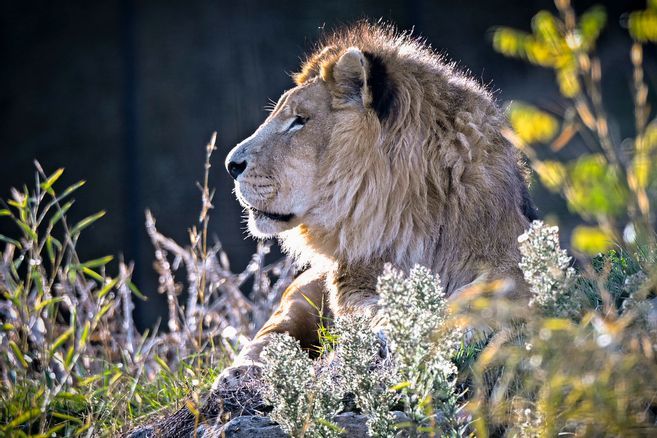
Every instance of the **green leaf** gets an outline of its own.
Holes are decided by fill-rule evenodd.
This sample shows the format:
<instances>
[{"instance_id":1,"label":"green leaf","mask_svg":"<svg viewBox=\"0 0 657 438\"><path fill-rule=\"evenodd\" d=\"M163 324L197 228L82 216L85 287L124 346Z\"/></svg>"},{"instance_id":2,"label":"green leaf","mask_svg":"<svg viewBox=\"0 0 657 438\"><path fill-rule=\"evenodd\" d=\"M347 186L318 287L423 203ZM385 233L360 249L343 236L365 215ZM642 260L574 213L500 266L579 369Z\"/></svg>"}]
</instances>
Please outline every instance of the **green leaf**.
<instances>
[{"instance_id":1,"label":"green leaf","mask_svg":"<svg viewBox=\"0 0 657 438\"><path fill-rule=\"evenodd\" d=\"M99 274L93 270L87 267L82 267L82 271L87 275L102 284L105 280L104 277Z\"/></svg>"},{"instance_id":2,"label":"green leaf","mask_svg":"<svg viewBox=\"0 0 657 438\"><path fill-rule=\"evenodd\" d=\"M326 427L340 435L345 434L346 430L338 425L327 420L323 418L318 418L318 423Z\"/></svg>"},{"instance_id":3,"label":"green leaf","mask_svg":"<svg viewBox=\"0 0 657 438\"><path fill-rule=\"evenodd\" d=\"M114 303L115 302L110 302L106 304L105 304L100 310L98 314L95 315L95 321L100 321L100 320L110 309Z\"/></svg>"},{"instance_id":4,"label":"green leaf","mask_svg":"<svg viewBox=\"0 0 657 438\"><path fill-rule=\"evenodd\" d=\"M91 260L80 264L79 267L84 268L93 268L105 265L113 260L113 256L109 255L100 258Z\"/></svg>"},{"instance_id":5,"label":"green leaf","mask_svg":"<svg viewBox=\"0 0 657 438\"><path fill-rule=\"evenodd\" d=\"M66 414L58 412L52 412L52 416L59 419L70 421L74 422L78 424L82 424L83 422L82 420L76 417Z\"/></svg>"},{"instance_id":6,"label":"green leaf","mask_svg":"<svg viewBox=\"0 0 657 438\"><path fill-rule=\"evenodd\" d=\"M82 186L87 182L83 180L77 182L65 189L63 193L56 198L60 200L66 197Z\"/></svg>"},{"instance_id":7,"label":"green leaf","mask_svg":"<svg viewBox=\"0 0 657 438\"><path fill-rule=\"evenodd\" d=\"M1 234L0 235L0 241L11 244L18 248L18 249L22 249L22 245L17 241Z\"/></svg>"},{"instance_id":8,"label":"green leaf","mask_svg":"<svg viewBox=\"0 0 657 438\"><path fill-rule=\"evenodd\" d=\"M73 200L72 200L68 202L57 211L55 213L52 217L49 222L49 227L52 228L66 213L71 207L75 201Z\"/></svg>"},{"instance_id":9,"label":"green leaf","mask_svg":"<svg viewBox=\"0 0 657 438\"><path fill-rule=\"evenodd\" d=\"M0 209L0 217L3 216L11 216L12 214L10 210L6 209Z\"/></svg>"},{"instance_id":10,"label":"green leaf","mask_svg":"<svg viewBox=\"0 0 657 438\"><path fill-rule=\"evenodd\" d=\"M78 344L80 349L86 344L90 331L91 324L88 320L85 324L85 325Z\"/></svg>"},{"instance_id":11,"label":"green leaf","mask_svg":"<svg viewBox=\"0 0 657 438\"><path fill-rule=\"evenodd\" d=\"M100 379L102 377L99 375L93 375L79 380L79 386L82 387L87 386L92 383Z\"/></svg>"},{"instance_id":12,"label":"green leaf","mask_svg":"<svg viewBox=\"0 0 657 438\"><path fill-rule=\"evenodd\" d=\"M55 297L43 301L38 304L35 308L36 312L38 312L44 308L45 307L63 301L63 297Z\"/></svg>"},{"instance_id":13,"label":"green leaf","mask_svg":"<svg viewBox=\"0 0 657 438\"><path fill-rule=\"evenodd\" d=\"M169 373L171 373L171 369L170 368L164 361L161 357L156 354L154 357L155 361L165 370Z\"/></svg>"},{"instance_id":14,"label":"green leaf","mask_svg":"<svg viewBox=\"0 0 657 438\"><path fill-rule=\"evenodd\" d=\"M60 177L63 173L64 172L64 168L59 168L45 181L41 184L42 189L47 192L51 191L51 188L53 185Z\"/></svg>"},{"instance_id":15,"label":"green leaf","mask_svg":"<svg viewBox=\"0 0 657 438\"><path fill-rule=\"evenodd\" d=\"M38 435L34 437L37 438L55 437L58 436L57 433L58 432L67 426L67 423L63 422L56 425L47 431L42 435Z\"/></svg>"},{"instance_id":16,"label":"green leaf","mask_svg":"<svg viewBox=\"0 0 657 438\"><path fill-rule=\"evenodd\" d=\"M99 300L103 298L117 283L119 279L117 277L108 282L99 292L98 294L98 298Z\"/></svg>"},{"instance_id":17,"label":"green leaf","mask_svg":"<svg viewBox=\"0 0 657 438\"><path fill-rule=\"evenodd\" d=\"M592 7L581 15L578 26L583 40L583 44L586 49L592 48L600 34L606 23L607 16L604 7L597 5Z\"/></svg>"},{"instance_id":18,"label":"green leaf","mask_svg":"<svg viewBox=\"0 0 657 438\"><path fill-rule=\"evenodd\" d=\"M20 415L10 422L7 426L8 429L14 428L22 424L37 418L41 415L41 411L39 408L35 408L28 411Z\"/></svg>"},{"instance_id":19,"label":"green leaf","mask_svg":"<svg viewBox=\"0 0 657 438\"><path fill-rule=\"evenodd\" d=\"M592 218L598 215L613 216L626 212L628 192L617 172L607 162L604 156L600 154L591 154L582 156L568 166L569 180L569 185L566 192L566 197L569 209L581 215L585 218Z\"/></svg>"},{"instance_id":20,"label":"green leaf","mask_svg":"<svg viewBox=\"0 0 657 438\"><path fill-rule=\"evenodd\" d=\"M46 236L46 249L50 263L54 265L55 259L55 254L53 246L52 239L53 239L51 235Z\"/></svg>"},{"instance_id":21,"label":"green leaf","mask_svg":"<svg viewBox=\"0 0 657 438\"><path fill-rule=\"evenodd\" d=\"M74 346L70 346L67 352L64 363L66 369L70 369L69 368L72 362L75 350L74 351Z\"/></svg>"},{"instance_id":22,"label":"green leaf","mask_svg":"<svg viewBox=\"0 0 657 438\"><path fill-rule=\"evenodd\" d=\"M108 386L111 386L119 380L119 378L124 374L120 371L116 371L109 381Z\"/></svg>"},{"instance_id":23,"label":"green leaf","mask_svg":"<svg viewBox=\"0 0 657 438\"><path fill-rule=\"evenodd\" d=\"M27 224L22 221L16 221L16 223L21 229L27 238L32 241L36 241L38 240L38 236L36 232L30 228Z\"/></svg>"},{"instance_id":24,"label":"green leaf","mask_svg":"<svg viewBox=\"0 0 657 438\"><path fill-rule=\"evenodd\" d=\"M75 430L74 434L76 435L74 436L79 436L86 432L91 426L92 425L90 419L89 421L79 428ZM91 418L91 416L88 417Z\"/></svg>"},{"instance_id":25,"label":"green leaf","mask_svg":"<svg viewBox=\"0 0 657 438\"><path fill-rule=\"evenodd\" d=\"M82 230L86 228L105 215L106 213L105 211L101 211L97 213L89 216L83 219L74 226L71 230L71 234L74 235L79 234Z\"/></svg>"},{"instance_id":26,"label":"green leaf","mask_svg":"<svg viewBox=\"0 0 657 438\"><path fill-rule=\"evenodd\" d=\"M147 301L148 299L137 287L132 281L128 280L127 279L126 283L133 294L143 301Z\"/></svg>"},{"instance_id":27,"label":"green leaf","mask_svg":"<svg viewBox=\"0 0 657 438\"><path fill-rule=\"evenodd\" d=\"M7 202L9 205L14 207L18 209L18 210L22 210L25 208L26 204L26 202L19 203L19 202L12 199L7 201Z\"/></svg>"},{"instance_id":28,"label":"green leaf","mask_svg":"<svg viewBox=\"0 0 657 438\"><path fill-rule=\"evenodd\" d=\"M50 355L53 356L57 349L63 345L74 333L74 329L75 328L71 327L68 329L61 335L56 339L50 348Z\"/></svg>"},{"instance_id":29,"label":"green leaf","mask_svg":"<svg viewBox=\"0 0 657 438\"><path fill-rule=\"evenodd\" d=\"M13 341L9 341L9 345L12 350L14 354L14 355L24 368L28 368L28 364L24 357L24 356L17 344Z\"/></svg>"}]
</instances>

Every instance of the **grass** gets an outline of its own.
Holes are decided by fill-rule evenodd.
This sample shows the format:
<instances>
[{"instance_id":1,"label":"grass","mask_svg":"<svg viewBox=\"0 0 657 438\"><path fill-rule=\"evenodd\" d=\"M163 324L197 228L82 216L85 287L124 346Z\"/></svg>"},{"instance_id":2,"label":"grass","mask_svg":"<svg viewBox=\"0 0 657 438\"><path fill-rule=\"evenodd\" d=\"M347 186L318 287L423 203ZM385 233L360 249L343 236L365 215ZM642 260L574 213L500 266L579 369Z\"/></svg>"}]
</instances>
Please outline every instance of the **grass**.
<instances>
[{"instance_id":1,"label":"grass","mask_svg":"<svg viewBox=\"0 0 657 438\"><path fill-rule=\"evenodd\" d=\"M95 213L74 224L68 222L68 213L73 207L72 195L85 183L81 181L60 191L57 183L64 169L47 174L37 162L34 188L12 189L12 198L0 205L0 217L15 222L16 236L0 236L5 246L0 255L0 346L0 372L3 390L0 394L0 434L8 436L112 436L154 415L179 408L184 403L194 412L202 394L207 391L222 368L232 361L234 354L268 315L295 273L291 262L283 260L269 264L265 260L270 244L260 244L245 272L232 273L219 241L210 244L207 232L213 192L207 184L214 137L207 148L199 225L189 229L190 242L184 246L158 232L152 213L147 212L147 231L153 243L161 293L166 294L169 306L166 331L155 329L142 333L137 332L132 316L135 299L146 299L130 279L132 266L111 256L81 261L76 250L82 234L105 213ZM254 279L253 291L247 295L240 290L249 279ZM188 292L184 302L181 296L183 290ZM187 281L177 278L183 272Z\"/></svg>"},{"instance_id":2,"label":"grass","mask_svg":"<svg viewBox=\"0 0 657 438\"><path fill-rule=\"evenodd\" d=\"M643 66L644 45L656 41L657 3L649 0L646 10L628 14L628 28L633 41L628 59L632 65L636 133L622 144L610 134L601 91L601 63L593 51L607 16L598 6L577 17L568 0L556 0L558 15L543 11L536 15L530 33L500 27L493 32L496 50L554 70L565 107L563 118L520 103L510 108L511 131L505 133L527 156L543 185L564 197L571 211L586 221L570 236L574 247L581 251L576 273L553 257L567 257L539 239L523 253L523 265L536 300L529 306L506 299L507 284L503 282L475 285L450 305L454 323L468 328L468 338L451 358L457 369L458 381L449 398L454 425L451 436L505 434L512 436L647 436L657 431L657 283L654 204L657 187L657 168L651 164L657 148L657 121L651 117ZM189 229L189 242L179 243L159 232L153 214L146 212L147 232L153 244L160 292L167 297L166 329L138 333L132 320L133 300L145 298L131 281L132 265L111 256L82 261L75 248L105 212L92 213L78 223L69 223L68 212L75 207L72 196L85 182L59 187L62 168L48 174L37 162L34 185L12 190L10 199L0 204L0 218L16 224L15 236L0 236L4 248L0 253L0 436L112 436L183 406L198 415L201 397L240 347L266 319L296 272L290 260L267 263L268 243L261 243L245 271L232 273L220 242L212 242L207 235L214 191L207 185L215 137L207 144L198 223ZM423 392L419 399L411 383L403 382L390 388L414 407L417 430L440 434L431 422L444 394ZM578 135L593 140L594 153L568 163L539 159L547 154L536 149L548 145L554 158ZM327 320L321 323L319 355L330 355L341 348ZM254 280L251 292L243 291L248 280Z\"/></svg>"}]
</instances>

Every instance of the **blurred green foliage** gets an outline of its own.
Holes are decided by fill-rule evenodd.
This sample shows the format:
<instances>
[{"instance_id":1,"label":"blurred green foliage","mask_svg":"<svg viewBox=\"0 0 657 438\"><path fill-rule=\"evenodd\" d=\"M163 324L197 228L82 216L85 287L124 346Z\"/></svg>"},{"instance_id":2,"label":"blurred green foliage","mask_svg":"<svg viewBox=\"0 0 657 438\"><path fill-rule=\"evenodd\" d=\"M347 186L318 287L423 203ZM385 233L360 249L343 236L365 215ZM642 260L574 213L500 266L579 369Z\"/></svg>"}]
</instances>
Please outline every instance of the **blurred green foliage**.
<instances>
[{"instance_id":1,"label":"blurred green foliage","mask_svg":"<svg viewBox=\"0 0 657 438\"><path fill-rule=\"evenodd\" d=\"M572 248L586 254L593 254L620 244L634 247L654 243L654 216L651 206L655 201L657 182L655 154L657 150L657 120L650 121L651 113L648 101L648 85L644 79L643 43L657 41L657 1L649 0L646 10L629 12L627 23L629 36L634 40L627 58L633 69L632 88L636 131L631 139L620 140L609 133L607 112L603 104L601 81L603 73L600 61L595 54L595 46L607 20L606 12L602 6L593 6L578 17L568 0L556 0L557 14L546 11L539 11L532 20L530 32L504 27L495 28L493 35L493 46L499 52L554 71L564 106L562 114L550 113L527 103L514 102L509 105L508 112L511 129L506 133L508 138L526 154L540 182L550 191L563 195L570 211L577 214L589 224L574 228L571 238ZM592 152L570 160L560 159L560 152L578 138L585 139Z\"/></svg>"},{"instance_id":2,"label":"blurred green foliage","mask_svg":"<svg viewBox=\"0 0 657 438\"><path fill-rule=\"evenodd\" d=\"M657 0L647 0L647 10L633 12L629 14L628 21L628 27L630 35L637 41L646 42L657 42Z\"/></svg>"}]
</instances>

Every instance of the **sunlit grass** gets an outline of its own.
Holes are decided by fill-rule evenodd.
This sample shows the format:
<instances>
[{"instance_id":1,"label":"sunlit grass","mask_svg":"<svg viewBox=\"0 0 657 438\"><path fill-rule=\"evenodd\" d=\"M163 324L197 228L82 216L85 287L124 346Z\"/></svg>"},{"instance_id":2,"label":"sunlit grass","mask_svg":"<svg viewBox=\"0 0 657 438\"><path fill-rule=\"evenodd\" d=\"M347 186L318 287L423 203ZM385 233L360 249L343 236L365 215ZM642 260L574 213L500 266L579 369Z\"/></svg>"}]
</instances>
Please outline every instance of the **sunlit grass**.
<instances>
[{"instance_id":1,"label":"sunlit grass","mask_svg":"<svg viewBox=\"0 0 657 438\"><path fill-rule=\"evenodd\" d=\"M291 263L284 260L270 264L264 263L269 244L261 244L245 272L231 273L219 241L210 244L207 231L213 191L207 185L211 154L214 149L214 137L207 147L199 231L194 226L190 231L190 242L186 247L157 232L152 214L147 213L147 229L155 248L155 267L160 280L160 292L168 296L167 330L152 329L143 333L137 332L133 319L134 299L147 299L131 281L132 266L111 256L81 261L76 248L105 212L93 213L76 223L69 223L68 213L74 204L71 196L84 185L83 181L57 191L62 168L48 175L37 162L34 188L12 189L12 198L0 204L0 219L13 221L17 231L13 236L0 236L5 246L0 255L0 374L2 381L0 396L0 435L15 436L81 436L111 436L136 424L151 420L150 415L164 414L186 405L194 413L219 372L232 361L235 352L253 333L254 327L267 316L294 273ZM254 276L257 292L249 297L240 291L241 285ZM186 273L186 283L175 278L179 270ZM180 295L185 287L189 294L183 302Z\"/></svg>"}]
</instances>

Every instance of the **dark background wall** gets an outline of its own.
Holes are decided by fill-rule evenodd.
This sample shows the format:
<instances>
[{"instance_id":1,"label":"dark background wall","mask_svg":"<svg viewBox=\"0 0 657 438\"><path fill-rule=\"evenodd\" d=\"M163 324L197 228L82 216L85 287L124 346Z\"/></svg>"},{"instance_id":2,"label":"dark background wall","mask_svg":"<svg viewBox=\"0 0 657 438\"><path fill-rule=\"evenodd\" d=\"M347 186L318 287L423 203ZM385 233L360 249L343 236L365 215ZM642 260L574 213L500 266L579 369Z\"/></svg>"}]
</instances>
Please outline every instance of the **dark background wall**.
<instances>
[{"instance_id":1,"label":"dark background wall","mask_svg":"<svg viewBox=\"0 0 657 438\"><path fill-rule=\"evenodd\" d=\"M214 155L211 183L217 189L211 229L222 241L236 270L244 267L256 244L245 234L240 209L231 192L233 186L223 168L223 159L232 146L251 133L265 117L264 106L292 84L288 74L296 70L300 59L324 30L363 18L386 19L427 38L434 48L447 54L496 91L499 100L524 99L558 111L561 106L551 72L494 53L490 41L491 26L504 25L528 29L531 17L540 9L555 10L548 0L472 1L453 0L276 2L272 1L113 1L4 1L0 7L0 196L7 198L10 187L33 183L33 159L37 158L47 170L66 167L63 184L86 178L87 185L78 195L72 217L79 218L104 208L109 215L83 235L80 251L85 258L122 253L137 266L136 281L150 298L148 308L137 308L144 327L153 324L163 300L155 291L155 276L151 268L152 250L143 227L143 209L151 208L162 231L185 243L187 228L196 222L201 198L194 182L202 178L204 147L213 131L218 131L218 150ZM645 7L643 1L607 1L608 27L600 42L608 101L618 122L614 127L620 136L630 134L632 114L628 88L632 77L627 60L630 41L619 23L621 13ZM545 211L560 203L539 189L535 194L537 204ZM1 234L16 234L6 220L0 223ZM580 12L597 2L578 0L575 5Z\"/></svg>"}]
</instances>

